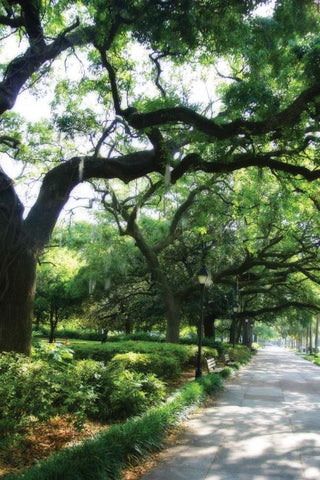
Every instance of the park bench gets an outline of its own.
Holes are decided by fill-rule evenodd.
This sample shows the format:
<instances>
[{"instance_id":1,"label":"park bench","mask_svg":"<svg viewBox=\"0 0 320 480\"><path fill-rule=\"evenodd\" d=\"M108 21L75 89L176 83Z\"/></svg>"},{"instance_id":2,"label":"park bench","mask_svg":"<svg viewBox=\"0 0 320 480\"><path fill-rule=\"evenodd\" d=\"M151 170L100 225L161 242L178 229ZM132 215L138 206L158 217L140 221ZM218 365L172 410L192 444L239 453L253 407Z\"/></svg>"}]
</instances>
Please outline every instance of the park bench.
<instances>
[{"instance_id":1,"label":"park bench","mask_svg":"<svg viewBox=\"0 0 320 480\"><path fill-rule=\"evenodd\" d=\"M231 366L236 364L236 362L232 361L231 360L229 354L224 354L224 362L227 366Z\"/></svg>"},{"instance_id":2,"label":"park bench","mask_svg":"<svg viewBox=\"0 0 320 480\"><path fill-rule=\"evenodd\" d=\"M210 373L219 373L225 368L223 367L217 367L216 362L214 358L210 358L206 359L208 371Z\"/></svg>"}]
</instances>

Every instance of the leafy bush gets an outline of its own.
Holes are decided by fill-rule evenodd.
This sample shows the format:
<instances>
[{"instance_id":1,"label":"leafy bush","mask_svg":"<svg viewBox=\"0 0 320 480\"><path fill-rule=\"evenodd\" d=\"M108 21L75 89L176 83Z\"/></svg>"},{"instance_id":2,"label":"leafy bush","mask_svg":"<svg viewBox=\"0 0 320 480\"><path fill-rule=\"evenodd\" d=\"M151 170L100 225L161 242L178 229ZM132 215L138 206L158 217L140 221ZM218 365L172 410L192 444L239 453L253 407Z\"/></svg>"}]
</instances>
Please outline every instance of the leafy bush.
<instances>
[{"instance_id":1,"label":"leafy bush","mask_svg":"<svg viewBox=\"0 0 320 480\"><path fill-rule=\"evenodd\" d=\"M77 417L77 422L81 419L91 403L95 401L95 395L91 387L84 384L74 374L74 365L68 365L63 369L54 365L50 365L45 361L38 359L32 360L22 355L8 353L0 354L0 374L1 378L0 389L0 439L2 443L9 444L13 442L13 435L18 434L24 428L37 421L43 421L57 414L71 413Z\"/></svg>"},{"instance_id":2,"label":"leafy bush","mask_svg":"<svg viewBox=\"0 0 320 480\"><path fill-rule=\"evenodd\" d=\"M73 360L74 356L74 351L65 345L58 343L50 343L39 341L41 342L35 342L32 354L33 360L34 358L45 360L52 361L63 364L69 363Z\"/></svg>"},{"instance_id":3,"label":"leafy bush","mask_svg":"<svg viewBox=\"0 0 320 480\"><path fill-rule=\"evenodd\" d=\"M224 352L229 354L230 358L230 360L234 362L238 362L241 364L247 363L252 356L253 352L247 347L243 345L235 345L235 347L229 344L225 348Z\"/></svg>"},{"instance_id":4,"label":"leafy bush","mask_svg":"<svg viewBox=\"0 0 320 480\"><path fill-rule=\"evenodd\" d=\"M154 355L158 355L163 358L170 357L174 357L180 368L193 362L196 356L197 348L196 346L191 346L153 342L133 341L125 341L121 342L100 344L74 344L72 347L75 353L75 358L79 359L90 358L94 359L98 361L102 361L109 362L115 355L132 352L137 353L146 353Z\"/></svg>"},{"instance_id":5,"label":"leafy bush","mask_svg":"<svg viewBox=\"0 0 320 480\"><path fill-rule=\"evenodd\" d=\"M206 394L209 395L213 394L217 392L222 389L223 383L222 376L217 374L211 373L209 373L209 374L198 377L197 381L203 388Z\"/></svg>"},{"instance_id":6,"label":"leafy bush","mask_svg":"<svg viewBox=\"0 0 320 480\"><path fill-rule=\"evenodd\" d=\"M112 341L116 341L116 339L118 339L122 341L131 340L139 341L160 342L164 342L165 340L165 336L161 334L146 332L136 332L134 333L128 334L124 335L124 334L118 336L114 336L110 337L111 342Z\"/></svg>"},{"instance_id":7,"label":"leafy bush","mask_svg":"<svg viewBox=\"0 0 320 480\"><path fill-rule=\"evenodd\" d=\"M121 420L141 413L147 408L160 403L165 398L165 391L164 384L152 374L145 374L127 370L120 365L113 363L106 365L102 362L97 362L92 359L77 361L75 368L75 373L79 380L86 385L92 387L95 394L95 401L90 404L86 410L86 414L90 417L104 421L117 420Z\"/></svg>"},{"instance_id":8,"label":"leafy bush","mask_svg":"<svg viewBox=\"0 0 320 480\"><path fill-rule=\"evenodd\" d=\"M205 396L204 387L198 382L190 382L182 388L173 401L157 408L152 409L141 417L132 418L124 424L111 427L107 432L101 434L93 440L89 440L71 449L66 449L44 461L40 462L22 475L13 474L6 476L6 480L54 480L61 478L68 480L118 480L121 476L121 472L126 465L131 465L138 462L142 458L147 457L150 453L161 449L166 433L175 427L192 407L202 401Z\"/></svg>"},{"instance_id":9,"label":"leafy bush","mask_svg":"<svg viewBox=\"0 0 320 480\"><path fill-rule=\"evenodd\" d=\"M117 354L112 358L111 363L112 364L118 365L126 369L144 373L148 373L152 372L161 378L177 378L181 373L181 366L173 355L161 356L159 354L141 353L130 352L122 354Z\"/></svg>"},{"instance_id":10,"label":"leafy bush","mask_svg":"<svg viewBox=\"0 0 320 480\"><path fill-rule=\"evenodd\" d=\"M226 366L220 373L220 374L222 378L226 378L232 374L232 368L228 366Z\"/></svg>"},{"instance_id":11,"label":"leafy bush","mask_svg":"<svg viewBox=\"0 0 320 480\"><path fill-rule=\"evenodd\" d=\"M107 418L123 419L140 414L148 408L157 404L165 398L165 390L162 382L151 374L145 375L135 372L131 372L127 370L122 370L112 379L113 387L110 395L104 404L100 406L99 413L102 412L103 405Z\"/></svg>"},{"instance_id":12,"label":"leafy bush","mask_svg":"<svg viewBox=\"0 0 320 480\"><path fill-rule=\"evenodd\" d=\"M217 355L219 355L219 356L223 353L224 349L225 343L221 342L219 342L211 338L205 337L202 340L202 346L204 347L208 347L217 351ZM197 345L198 341L198 338L196 334L191 334L186 337L184 337L180 338L180 343L186 345Z\"/></svg>"},{"instance_id":13,"label":"leafy bush","mask_svg":"<svg viewBox=\"0 0 320 480\"><path fill-rule=\"evenodd\" d=\"M101 341L101 332L94 331L78 329L62 328L61 327L56 330L55 335L56 338L73 339L77 339L91 341ZM44 325L40 325L37 329L33 331L33 335L37 337L38 336L49 337L50 329Z\"/></svg>"},{"instance_id":14,"label":"leafy bush","mask_svg":"<svg viewBox=\"0 0 320 480\"><path fill-rule=\"evenodd\" d=\"M12 354L2 354L0 358L0 441L5 447L13 444L15 435L19 435L25 428L40 421L47 421L51 416L71 414L79 426L87 416L104 420L117 420L142 413L145 409L162 401L165 395L165 391L163 383L153 375L134 372L130 372L118 366L107 366L103 363L88 360L66 364L62 363L58 360L50 363L39 358L31 359L22 355Z\"/></svg>"}]
</instances>

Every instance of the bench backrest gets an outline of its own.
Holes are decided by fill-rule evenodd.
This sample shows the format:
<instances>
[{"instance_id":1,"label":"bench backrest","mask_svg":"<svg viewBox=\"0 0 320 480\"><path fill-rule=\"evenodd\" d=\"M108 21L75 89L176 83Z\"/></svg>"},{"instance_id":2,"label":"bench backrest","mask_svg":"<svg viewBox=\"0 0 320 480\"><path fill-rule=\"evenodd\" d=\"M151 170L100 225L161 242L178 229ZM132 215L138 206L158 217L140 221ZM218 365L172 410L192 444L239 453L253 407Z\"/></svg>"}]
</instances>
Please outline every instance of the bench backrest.
<instances>
[{"instance_id":1,"label":"bench backrest","mask_svg":"<svg viewBox=\"0 0 320 480\"><path fill-rule=\"evenodd\" d=\"M213 372L216 366L216 362L214 358L210 358L205 360L207 360L208 371L210 372Z\"/></svg>"}]
</instances>

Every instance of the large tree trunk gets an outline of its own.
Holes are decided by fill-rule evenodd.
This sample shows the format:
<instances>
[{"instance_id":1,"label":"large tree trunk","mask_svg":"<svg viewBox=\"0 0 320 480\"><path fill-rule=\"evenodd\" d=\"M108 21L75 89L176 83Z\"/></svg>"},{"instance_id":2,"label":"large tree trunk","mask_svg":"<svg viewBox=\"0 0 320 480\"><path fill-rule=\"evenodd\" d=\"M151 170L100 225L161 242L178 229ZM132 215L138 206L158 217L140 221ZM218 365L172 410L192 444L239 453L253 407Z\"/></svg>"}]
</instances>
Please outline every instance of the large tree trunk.
<instances>
[{"instance_id":1,"label":"large tree trunk","mask_svg":"<svg viewBox=\"0 0 320 480\"><path fill-rule=\"evenodd\" d=\"M128 316L130 315L126 315L125 318L125 334L129 335L130 334L132 333L132 322L130 317Z\"/></svg>"},{"instance_id":2,"label":"large tree trunk","mask_svg":"<svg viewBox=\"0 0 320 480\"><path fill-rule=\"evenodd\" d=\"M23 218L23 207L13 188L11 180L4 172L0 170L0 351L12 351L29 354L31 346L31 329L33 302L34 300L37 256L34 244L24 229Z\"/></svg>"},{"instance_id":3,"label":"large tree trunk","mask_svg":"<svg viewBox=\"0 0 320 480\"><path fill-rule=\"evenodd\" d=\"M166 342L173 343L179 343L180 327L180 302L175 299L169 292L165 292L163 296L165 302L166 310L166 317L167 321L166 328Z\"/></svg>"},{"instance_id":4,"label":"large tree trunk","mask_svg":"<svg viewBox=\"0 0 320 480\"><path fill-rule=\"evenodd\" d=\"M13 351L29 355L31 347L31 337L32 313L35 290L36 267L37 259L32 251L23 251L16 255L13 262L9 266L6 265L6 273L5 280L1 283L0 306L0 351ZM5 266L3 261L1 266Z\"/></svg>"}]
</instances>

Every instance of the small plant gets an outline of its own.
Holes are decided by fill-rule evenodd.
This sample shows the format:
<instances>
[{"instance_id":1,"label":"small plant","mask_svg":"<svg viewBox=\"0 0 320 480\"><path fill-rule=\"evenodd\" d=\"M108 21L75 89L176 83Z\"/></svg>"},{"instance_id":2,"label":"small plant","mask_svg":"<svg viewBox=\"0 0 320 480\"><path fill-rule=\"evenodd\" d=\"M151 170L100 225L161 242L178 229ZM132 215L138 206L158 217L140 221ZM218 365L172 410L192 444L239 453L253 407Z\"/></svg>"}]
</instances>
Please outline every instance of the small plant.
<instances>
[{"instance_id":1,"label":"small plant","mask_svg":"<svg viewBox=\"0 0 320 480\"><path fill-rule=\"evenodd\" d=\"M220 374L222 378L226 378L230 376L232 373L232 368L228 366L226 366L221 372Z\"/></svg>"},{"instance_id":2,"label":"small plant","mask_svg":"<svg viewBox=\"0 0 320 480\"><path fill-rule=\"evenodd\" d=\"M209 373L198 378L197 381L202 386L204 390L207 395L211 395L220 391L223 385L223 382L221 374L219 374Z\"/></svg>"},{"instance_id":3,"label":"small plant","mask_svg":"<svg viewBox=\"0 0 320 480\"><path fill-rule=\"evenodd\" d=\"M73 360L74 356L74 351L70 348L60 343L49 343L41 341L36 343L35 344L32 353L32 358L45 359L63 364L69 363Z\"/></svg>"}]
</instances>

